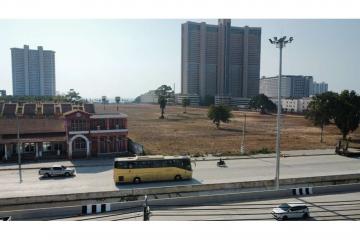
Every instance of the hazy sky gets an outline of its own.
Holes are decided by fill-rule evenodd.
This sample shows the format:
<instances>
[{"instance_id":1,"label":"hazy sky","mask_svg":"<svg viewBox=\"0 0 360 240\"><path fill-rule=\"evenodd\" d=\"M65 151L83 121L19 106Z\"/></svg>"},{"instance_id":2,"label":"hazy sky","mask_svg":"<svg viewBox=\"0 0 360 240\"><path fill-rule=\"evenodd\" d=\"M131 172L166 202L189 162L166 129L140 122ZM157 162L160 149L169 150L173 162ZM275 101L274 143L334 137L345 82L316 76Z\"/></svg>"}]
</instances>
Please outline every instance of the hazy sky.
<instances>
[{"instance_id":1,"label":"hazy sky","mask_svg":"<svg viewBox=\"0 0 360 240\"><path fill-rule=\"evenodd\" d=\"M176 92L180 92L181 74L181 24L187 20L0 20L0 89L6 89L8 94L12 94L11 57L10 47L21 47L25 44L30 45L30 49L36 49L40 44L46 50L56 50L55 60L56 64L56 90L62 93L71 88L77 89L83 97L100 98L103 94L109 97L120 96L126 98L133 98L163 84L176 85ZM312 75L317 82L326 81L329 85L329 89L335 91L350 89L360 92L360 20L276 20L232 19L232 26L251 26L262 27L261 72L261 76L270 76L278 74L278 50L267 41L269 37L286 35L294 37L294 42L284 49L283 60L283 74ZM193 21L203 21L213 24L217 23L217 19L209 20L198 19Z\"/></svg>"}]
</instances>

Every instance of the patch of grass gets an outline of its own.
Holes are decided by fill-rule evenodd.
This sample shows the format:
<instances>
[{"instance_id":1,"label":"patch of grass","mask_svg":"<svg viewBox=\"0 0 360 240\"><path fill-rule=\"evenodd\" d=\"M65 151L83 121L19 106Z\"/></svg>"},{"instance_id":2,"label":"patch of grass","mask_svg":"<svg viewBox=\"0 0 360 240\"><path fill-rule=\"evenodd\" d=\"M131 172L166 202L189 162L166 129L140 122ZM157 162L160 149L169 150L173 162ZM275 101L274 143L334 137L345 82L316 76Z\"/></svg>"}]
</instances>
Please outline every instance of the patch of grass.
<instances>
[{"instance_id":1,"label":"patch of grass","mask_svg":"<svg viewBox=\"0 0 360 240\"><path fill-rule=\"evenodd\" d=\"M250 151L250 155L261 154L268 154L276 152L265 147L262 148L257 150L254 150Z\"/></svg>"}]
</instances>

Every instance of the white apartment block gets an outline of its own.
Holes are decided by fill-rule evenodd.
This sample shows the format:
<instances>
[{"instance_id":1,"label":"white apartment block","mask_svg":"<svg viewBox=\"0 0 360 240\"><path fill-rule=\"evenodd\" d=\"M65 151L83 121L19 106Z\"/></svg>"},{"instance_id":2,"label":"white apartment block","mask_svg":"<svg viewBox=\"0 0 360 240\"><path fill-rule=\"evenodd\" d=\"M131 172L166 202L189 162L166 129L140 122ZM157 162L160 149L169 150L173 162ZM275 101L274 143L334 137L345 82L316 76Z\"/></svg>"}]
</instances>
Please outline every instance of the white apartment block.
<instances>
[{"instance_id":1,"label":"white apartment block","mask_svg":"<svg viewBox=\"0 0 360 240\"><path fill-rule=\"evenodd\" d=\"M313 84L313 76L291 75L283 75L281 81L281 97L286 98L301 98L310 96ZM259 94L264 94L270 98L276 98L278 95L278 76L274 77L262 77L260 80Z\"/></svg>"},{"instance_id":2,"label":"white apartment block","mask_svg":"<svg viewBox=\"0 0 360 240\"><path fill-rule=\"evenodd\" d=\"M43 50L43 47L39 46L37 50L31 50L28 45L24 45L24 48L11 48L12 70L13 96L55 96L56 92L55 69L55 52L50 50Z\"/></svg>"},{"instance_id":3,"label":"white apartment block","mask_svg":"<svg viewBox=\"0 0 360 240\"><path fill-rule=\"evenodd\" d=\"M283 98L285 99L281 99L282 110L285 112L303 113L304 112L307 110L308 106L312 99L310 98L293 99L289 98ZM277 98L270 98L270 100L274 102L277 106Z\"/></svg>"},{"instance_id":4,"label":"white apartment block","mask_svg":"<svg viewBox=\"0 0 360 240\"><path fill-rule=\"evenodd\" d=\"M143 103L153 103L157 104L158 102L158 97L155 93L155 90L152 90L144 94L140 95L140 102Z\"/></svg>"}]
</instances>

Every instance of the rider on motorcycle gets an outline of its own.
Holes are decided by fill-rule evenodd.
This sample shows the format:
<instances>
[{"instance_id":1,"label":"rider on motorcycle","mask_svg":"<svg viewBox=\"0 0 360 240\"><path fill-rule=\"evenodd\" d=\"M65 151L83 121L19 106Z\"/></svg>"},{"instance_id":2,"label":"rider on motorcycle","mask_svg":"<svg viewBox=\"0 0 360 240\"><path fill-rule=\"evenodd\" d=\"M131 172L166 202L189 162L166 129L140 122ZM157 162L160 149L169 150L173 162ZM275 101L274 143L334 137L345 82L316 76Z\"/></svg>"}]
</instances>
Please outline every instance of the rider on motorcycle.
<instances>
[{"instance_id":1,"label":"rider on motorcycle","mask_svg":"<svg viewBox=\"0 0 360 240\"><path fill-rule=\"evenodd\" d=\"M221 165L225 165L225 161L220 158L218 164L218 165L223 166Z\"/></svg>"}]
</instances>

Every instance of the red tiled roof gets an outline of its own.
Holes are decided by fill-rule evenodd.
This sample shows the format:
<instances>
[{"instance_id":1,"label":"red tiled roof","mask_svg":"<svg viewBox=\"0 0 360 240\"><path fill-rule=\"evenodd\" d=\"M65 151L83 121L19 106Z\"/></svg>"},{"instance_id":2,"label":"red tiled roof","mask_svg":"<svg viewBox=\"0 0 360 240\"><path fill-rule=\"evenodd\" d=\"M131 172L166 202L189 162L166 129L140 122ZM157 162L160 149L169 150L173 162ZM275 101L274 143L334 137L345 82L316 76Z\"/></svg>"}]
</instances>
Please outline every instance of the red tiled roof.
<instances>
[{"instance_id":1,"label":"red tiled roof","mask_svg":"<svg viewBox=\"0 0 360 240\"><path fill-rule=\"evenodd\" d=\"M65 122L63 118L52 118L40 119L26 118L24 119L20 118L19 121L19 126L20 134L31 133L42 133L61 132L65 132L65 125L64 127ZM16 134L17 132L16 119L0 119L0 135L9 134Z\"/></svg>"},{"instance_id":2,"label":"red tiled roof","mask_svg":"<svg viewBox=\"0 0 360 240\"><path fill-rule=\"evenodd\" d=\"M82 110L74 109L76 110L69 111L63 114L65 116L67 116L77 112L79 112L83 113L87 115L91 115L91 114Z\"/></svg>"},{"instance_id":3,"label":"red tiled roof","mask_svg":"<svg viewBox=\"0 0 360 240\"><path fill-rule=\"evenodd\" d=\"M38 137L25 137L27 138L20 137L19 141L22 143L35 142L62 142L66 141L66 137L64 136L48 136L40 137L36 136ZM0 139L0 143L2 144L9 143L15 143L17 142L17 138L15 137L11 138L3 139Z\"/></svg>"}]
</instances>

